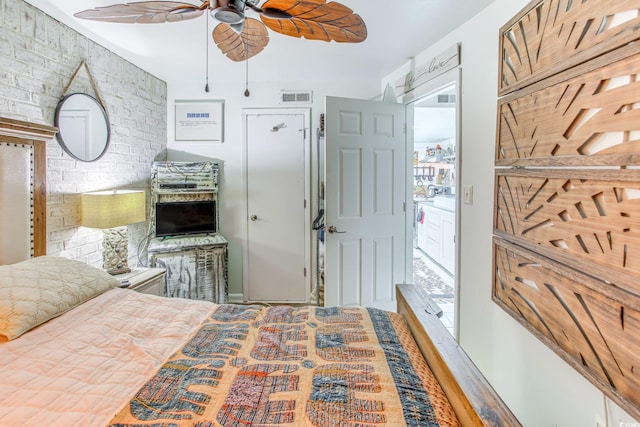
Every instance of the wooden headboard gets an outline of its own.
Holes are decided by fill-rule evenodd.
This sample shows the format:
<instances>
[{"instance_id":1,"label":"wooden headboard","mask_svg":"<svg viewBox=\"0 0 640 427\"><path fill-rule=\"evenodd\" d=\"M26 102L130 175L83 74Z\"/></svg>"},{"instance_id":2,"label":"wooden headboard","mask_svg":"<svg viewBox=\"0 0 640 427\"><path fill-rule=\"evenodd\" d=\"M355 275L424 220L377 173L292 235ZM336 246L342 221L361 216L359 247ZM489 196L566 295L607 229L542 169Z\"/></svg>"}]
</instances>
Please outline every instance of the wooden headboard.
<instances>
[{"instance_id":1,"label":"wooden headboard","mask_svg":"<svg viewBox=\"0 0 640 427\"><path fill-rule=\"evenodd\" d=\"M636 418L640 418L640 245L640 142L640 56L637 45L640 34L640 0L591 0L587 2L564 0L534 0L501 29L499 91L495 161L495 200L493 300L610 398Z\"/></svg>"},{"instance_id":2,"label":"wooden headboard","mask_svg":"<svg viewBox=\"0 0 640 427\"><path fill-rule=\"evenodd\" d=\"M38 256L46 254L46 143L55 136L58 128L10 119L0 118L0 161L3 165L0 169L0 206L4 206L0 213L0 230L4 231L0 237L0 264L17 262L30 256ZM27 180L24 184L12 188L13 183ZM26 206L27 213L19 207ZM25 214L29 216L28 220L24 218ZM21 153L14 153L17 149ZM22 167L21 163L27 166ZM24 227L19 224L26 224Z\"/></svg>"}]
</instances>

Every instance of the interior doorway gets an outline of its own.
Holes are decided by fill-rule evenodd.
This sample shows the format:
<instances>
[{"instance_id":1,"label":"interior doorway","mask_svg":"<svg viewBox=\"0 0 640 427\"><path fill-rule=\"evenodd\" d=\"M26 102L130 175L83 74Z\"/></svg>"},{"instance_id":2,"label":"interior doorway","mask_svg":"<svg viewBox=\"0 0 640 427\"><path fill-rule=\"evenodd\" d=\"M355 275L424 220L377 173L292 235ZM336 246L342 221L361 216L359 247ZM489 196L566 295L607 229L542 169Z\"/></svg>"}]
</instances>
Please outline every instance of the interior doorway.
<instances>
[{"instance_id":1,"label":"interior doorway","mask_svg":"<svg viewBox=\"0 0 640 427\"><path fill-rule=\"evenodd\" d=\"M413 144L412 158L413 170L411 181L413 188L413 282L423 287L442 309L443 315L441 319L450 332L456 337L457 320L456 299L457 292L456 279L457 249L456 240L458 209L457 188L459 165L457 145L458 137L458 94L456 81L451 81L406 106L413 123L412 130L413 138L409 140L409 148Z\"/></svg>"}]
</instances>

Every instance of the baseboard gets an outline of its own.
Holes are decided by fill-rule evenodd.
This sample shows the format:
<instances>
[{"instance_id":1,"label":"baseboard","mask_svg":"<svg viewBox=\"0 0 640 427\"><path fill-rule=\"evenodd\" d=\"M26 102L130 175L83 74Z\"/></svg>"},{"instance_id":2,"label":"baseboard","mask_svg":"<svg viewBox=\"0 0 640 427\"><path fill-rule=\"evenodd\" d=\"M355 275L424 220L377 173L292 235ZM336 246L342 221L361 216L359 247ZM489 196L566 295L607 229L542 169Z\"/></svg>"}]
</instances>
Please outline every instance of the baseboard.
<instances>
[{"instance_id":1,"label":"baseboard","mask_svg":"<svg viewBox=\"0 0 640 427\"><path fill-rule=\"evenodd\" d=\"M241 293L237 294L229 294L228 297L228 302L233 304L242 303L244 300L244 295Z\"/></svg>"}]
</instances>

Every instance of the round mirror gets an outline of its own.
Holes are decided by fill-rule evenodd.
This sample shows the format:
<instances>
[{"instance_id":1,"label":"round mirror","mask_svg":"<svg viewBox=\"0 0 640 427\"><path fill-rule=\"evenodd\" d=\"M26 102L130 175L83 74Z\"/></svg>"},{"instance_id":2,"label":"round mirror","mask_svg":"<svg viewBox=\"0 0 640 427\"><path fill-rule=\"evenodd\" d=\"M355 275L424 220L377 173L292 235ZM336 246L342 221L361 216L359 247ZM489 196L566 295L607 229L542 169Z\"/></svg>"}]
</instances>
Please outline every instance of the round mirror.
<instances>
[{"instance_id":1,"label":"round mirror","mask_svg":"<svg viewBox=\"0 0 640 427\"><path fill-rule=\"evenodd\" d=\"M110 139L110 126L106 112L102 105L92 96L82 93L75 93L66 96L58 103L55 113L54 124L59 130L56 136L61 146L69 155L78 160L88 162L95 161L104 155L108 147Z\"/></svg>"}]
</instances>

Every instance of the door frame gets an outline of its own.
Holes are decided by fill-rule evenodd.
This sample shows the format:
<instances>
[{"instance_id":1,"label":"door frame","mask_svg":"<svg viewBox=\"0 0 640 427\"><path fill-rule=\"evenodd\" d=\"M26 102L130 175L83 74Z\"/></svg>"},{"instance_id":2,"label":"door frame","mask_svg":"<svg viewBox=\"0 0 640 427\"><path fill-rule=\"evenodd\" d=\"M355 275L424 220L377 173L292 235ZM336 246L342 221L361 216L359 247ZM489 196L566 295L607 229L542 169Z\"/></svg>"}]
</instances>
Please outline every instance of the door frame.
<instances>
[{"instance_id":1,"label":"door frame","mask_svg":"<svg viewBox=\"0 0 640 427\"><path fill-rule=\"evenodd\" d=\"M462 189L462 164L461 160L462 122L461 118L462 110L461 102L462 98L461 86L462 82L462 67L459 66L446 72L423 84L412 92L411 97L403 100L407 113L407 146L406 158L407 162L407 171L411 171L413 167L413 146L414 134L413 130L414 118L412 104L438 92L451 84L455 84L456 105L455 118L456 136L455 140L456 174L455 188L456 194L455 229L456 236L455 243L454 292L455 319L454 324L454 337L458 339L459 333L460 260L461 225ZM413 221L413 210L408 207L406 211L407 217L406 226L406 271L405 276L410 279L413 274ZM407 204L413 203L413 173L407 173L406 189L406 196ZM410 146L408 141L412 141Z\"/></svg>"},{"instance_id":2,"label":"door frame","mask_svg":"<svg viewBox=\"0 0 640 427\"><path fill-rule=\"evenodd\" d=\"M304 222L305 226L304 241L305 254L304 255L306 272L305 281L305 300L309 303L311 292L311 278L313 273L311 269L311 171L311 108L242 108L242 159L241 157L243 199L242 206L242 216L245 222L243 229L242 243L243 289L243 301L246 302L249 293L248 238L249 215L248 210L248 183L248 144L247 125L249 116L290 114L288 115L304 115L304 154L305 164L304 181L305 193Z\"/></svg>"}]
</instances>

